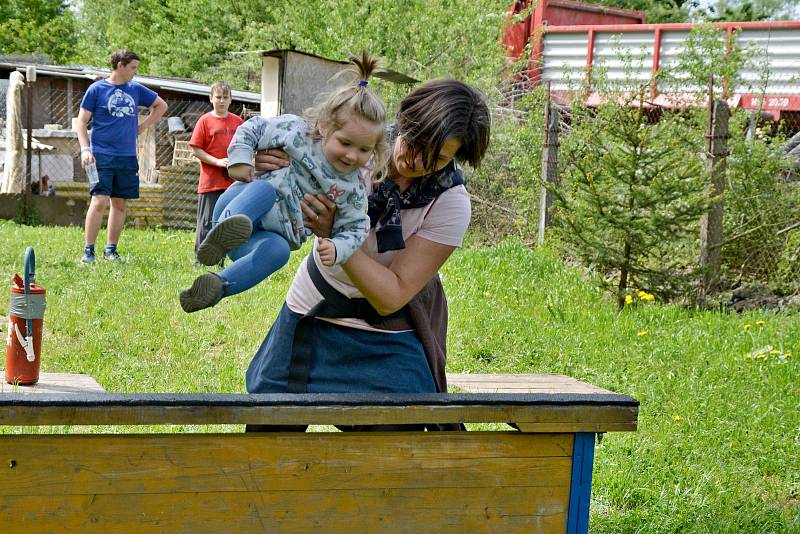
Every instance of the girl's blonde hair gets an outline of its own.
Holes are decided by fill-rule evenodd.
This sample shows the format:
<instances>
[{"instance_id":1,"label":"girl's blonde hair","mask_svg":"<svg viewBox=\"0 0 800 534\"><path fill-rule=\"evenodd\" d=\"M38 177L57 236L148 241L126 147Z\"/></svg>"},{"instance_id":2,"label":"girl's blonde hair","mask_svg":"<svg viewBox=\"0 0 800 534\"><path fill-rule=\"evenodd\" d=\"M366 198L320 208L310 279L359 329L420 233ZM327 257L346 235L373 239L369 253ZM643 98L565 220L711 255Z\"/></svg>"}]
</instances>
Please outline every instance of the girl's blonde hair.
<instances>
[{"instance_id":1,"label":"girl's blonde hair","mask_svg":"<svg viewBox=\"0 0 800 534\"><path fill-rule=\"evenodd\" d=\"M360 57L352 56L348 57L350 65L345 71L356 76L353 81L330 94L321 104L307 110L305 114L311 125L310 134L314 139L323 139L322 131L333 132L343 127L346 122L356 116L374 124L385 125L386 113L382 99L368 88L369 77L380 71L380 59L370 56L365 49ZM371 176L382 173L388 161L389 149L383 128L381 128L375 147L374 158L370 166Z\"/></svg>"}]
</instances>

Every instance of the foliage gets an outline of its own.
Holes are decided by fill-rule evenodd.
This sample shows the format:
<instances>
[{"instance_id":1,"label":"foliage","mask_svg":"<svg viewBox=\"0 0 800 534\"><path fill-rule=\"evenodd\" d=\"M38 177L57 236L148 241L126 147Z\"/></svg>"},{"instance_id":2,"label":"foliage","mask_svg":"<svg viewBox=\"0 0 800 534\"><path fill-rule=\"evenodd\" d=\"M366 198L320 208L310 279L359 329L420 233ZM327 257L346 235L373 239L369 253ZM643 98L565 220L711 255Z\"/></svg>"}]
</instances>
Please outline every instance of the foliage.
<instances>
[{"instance_id":1,"label":"foliage","mask_svg":"<svg viewBox=\"0 0 800 534\"><path fill-rule=\"evenodd\" d=\"M773 274L786 243L786 235L777 233L800 220L800 191L795 185L781 180L788 163L781 149L784 138L780 135L768 135L767 126L752 129L748 128L749 114L743 110L737 110L731 117L728 145L730 156L727 160L727 176L725 197L724 238L722 253L724 270L737 280L751 281L755 279L766 280Z\"/></svg>"},{"instance_id":2,"label":"foliage","mask_svg":"<svg viewBox=\"0 0 800 534\"><path fill-rule=\"evenodd\" d=\"M468 174L468 187L472 200L473 219L472 230L479 230L486 241L495 242L512 235L531 242L536 233L538 217L538 205L541 183L541 155L543 139L543 110L545 95L543 88L539 87L525 97L513 103L513 107L497 108L501 111L494 116L492 127L492 140L487 154L478 170Z\"/></svg>"},{"instance_id":3,"label":"foliage","mask_svg":"<svg viewBox=\"0 0 800 534\"><path fill-rule=\"evenodd\" d=\"M800 230L794 230L787 233L786 243L777 262L776 276L773 284L777 290L784 294L796 294L800 293ZM798 223L795 223L795 229Z\"/></svg>"},{"instance_id":4,"label":"foliage","mask_svg":"<svg viewBox=\"0 0 800 534\"><path fill-rule=\"evenodd\" d=\"M646 23L652 23L685 22L688 20L690 11L696 4L696 0L594 0L591 3L617 8L630 9L644 12L646 16Z\"/></svg>"},{"instance_id":5,"label":"foliage","mask_svg":"<svg viewBox=\"0 0 800 534\"><path fill-rule=\"evenodd\" d=\"M699 312L657 302L626 307L621 313L578 269L566 267L559 257L546 250L533 250L517 241L506 241L495 247L469 247L457 251L442 269L450 306L448 372L565 374L640 400L638 432L606 434L595 453L590 528L598 534L643 533L794 532L800 518L796 489L800 474L796 456L800 412L796 409L800 322L797 314ZM44 372L89 373L109 392L151 393L244 393L244 371L276 315L304 250L291 256L289 265L252 290L225 300L215 308L186 316L180 309L176 296L199 272L192 268L193 234L187 231L125 229L121 251L129 260L124 266L101 261L93 266L78 265L83 239L81 228L27 227L0 220L0 273L21 272L25 245L36 247L38 281L48 290L41 359ZM242 425L226 427L41 428L41 432L242 432ZM8 310L8 291L0 292L0 310ZM0 432L17 432L15 427L0 427Z\"/></svg>"},{"instance_id":6,"label":"foliage","mask_svg":"<svg viewBox=\"0 0 800 534\"><path fill-rule=\"evenodd\" d=\"M623 308L628 287L644 289L663 296L672 295L691 279L690 259L677 253L698 231L697 223L707 205L704 193L705 172L697 155L701 146L696 131L679 115L665 114L655 123L651 122L643 105L643 97L612 100L614 95L591 116L578 105L573 107L573 132L562 144L559 159L563 162L562 185L551 188L555 198L560 237L583 262L604 274L614 273L618 307ZM610 288L611 282L604 279L603 286Z\"/></svg>"},{"instance_id":7,"label":"foliage","mask_svg":"<svg viewBox=\"0 0 800 534\"><path fill-rule=\"evenodd\" d=\"M68 0L3 0L0 4L0 54L44 54L57 63L65 61L72 56L77 40L77 31L75 17L70 9Z\"/></svg>"},{"instance_id":8,"label":"foliage","mask_svg":"<svg viewBox=\"0 0 800 534\"><path fill-rule=\"evenodd\" d=\"M83 0L82 25L86 30L82 56L89 63L106 63L109 51L124 46L141 53L147 70L161 75L194 76L206 81L225 75L239 88L257 88L258 78L248 80L247 71L259 73L260 50L279 48L296 49L336 59L345 59L347 55L365 48L386 59L388 66L422 80L444 76L451 76L475 83L484 89L491 88L503 66L503 56L499 38L505 19L506 1L475 2L448 0L411 0L407 2L393 2L389 0L300 0L217 2L206 0L141 0L121 4L114 0Z\"/></svg>"},{"instance_id":9,"label":"foliage","mask_svg":"<svg viewBox=\"0 0 800 534\"><path fill-rule=\"evenodd\" d=\"M695 15L710 22L719 22L730 21L734 22L747 21L787 20L800 15L797 10L797 6L783 0L717 0L708 7L697 10Z\"/></svg>"}]
</instances>

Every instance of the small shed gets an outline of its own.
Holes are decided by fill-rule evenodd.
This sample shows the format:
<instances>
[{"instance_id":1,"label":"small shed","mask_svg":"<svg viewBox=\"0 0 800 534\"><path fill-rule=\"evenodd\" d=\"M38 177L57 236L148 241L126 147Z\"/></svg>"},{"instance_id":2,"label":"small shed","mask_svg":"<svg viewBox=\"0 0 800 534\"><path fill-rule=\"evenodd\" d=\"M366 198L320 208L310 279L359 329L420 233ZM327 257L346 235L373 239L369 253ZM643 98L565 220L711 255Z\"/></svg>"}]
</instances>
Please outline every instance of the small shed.
<instances>
[{"instance_id":1,"label":"small shed","mask_svg":"<svg viewBox=\"0 0 800 534\"><path fill-rule=\"evenodd\" d=\"M303 111L315 104L318 95L326 93L349 81L346 77L336 77L349 63L295 50L275 49L262 52L261 89L261 114L266 118L288 113L302 115ZM416 79L389 69L374 76L394 83L407 84L418 83Z\"/></svg>"}]
</instances>

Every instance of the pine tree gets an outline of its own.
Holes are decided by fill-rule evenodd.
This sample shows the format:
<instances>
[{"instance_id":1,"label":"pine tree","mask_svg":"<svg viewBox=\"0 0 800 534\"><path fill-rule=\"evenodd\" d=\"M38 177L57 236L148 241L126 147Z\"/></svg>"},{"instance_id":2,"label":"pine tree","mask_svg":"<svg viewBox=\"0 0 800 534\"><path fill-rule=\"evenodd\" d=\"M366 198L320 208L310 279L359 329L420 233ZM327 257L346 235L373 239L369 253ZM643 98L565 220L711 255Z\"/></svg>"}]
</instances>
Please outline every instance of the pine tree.
<instances>
[{"instance_id":1,"label":"pine tree","mask_svg":"<svg viewBox=\"0 0 800 534\"><path fill-rule=\"evenodd\" d=\"M589 110L576 108L577 114L573 113L573 132L562 146L560 161L564 162L561 186L553 189L561 238L583 262L605 274L603 284L610 290L614 284L618 307L623 308L628 287L642 289L668 297L690 280L695 260L690 244L696 240L699 219L707 205L704 192L705 174L701 159L702 143L680 115L664 113L656 123L649 119L642 92L636 97L621 101L614 100L602 105L590 114Z\"/></svg>"}]
</instances>

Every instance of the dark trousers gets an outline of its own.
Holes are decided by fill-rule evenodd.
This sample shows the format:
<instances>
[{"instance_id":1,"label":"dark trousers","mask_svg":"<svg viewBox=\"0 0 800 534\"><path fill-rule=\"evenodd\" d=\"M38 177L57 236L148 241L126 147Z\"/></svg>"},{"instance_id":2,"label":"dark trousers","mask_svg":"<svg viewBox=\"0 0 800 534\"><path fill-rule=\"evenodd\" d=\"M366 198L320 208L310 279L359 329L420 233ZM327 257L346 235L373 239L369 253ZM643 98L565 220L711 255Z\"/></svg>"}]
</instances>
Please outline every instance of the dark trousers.
<instances>
[{"instance_id":1,"label":"dark trousers","mask_svg":"<svg viewBox=\"0 0 800 534\"><path fill-rule=\"evenodd\" d=\"M214 209L217 201L225 190L219 190L198 194L197 220L196 224L195 255L196 256L198 248L212 227L212 218Z\"/></svg>"}]
</instances>

